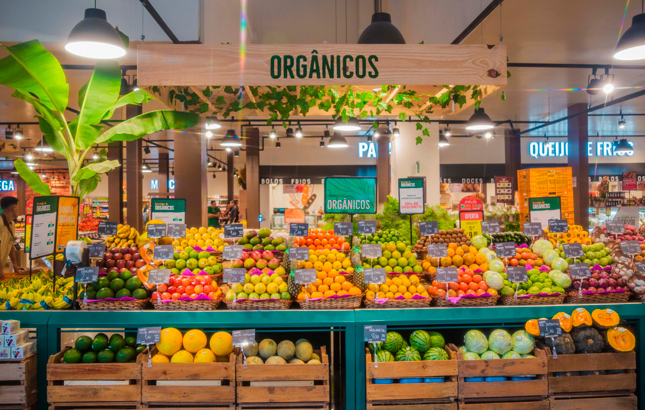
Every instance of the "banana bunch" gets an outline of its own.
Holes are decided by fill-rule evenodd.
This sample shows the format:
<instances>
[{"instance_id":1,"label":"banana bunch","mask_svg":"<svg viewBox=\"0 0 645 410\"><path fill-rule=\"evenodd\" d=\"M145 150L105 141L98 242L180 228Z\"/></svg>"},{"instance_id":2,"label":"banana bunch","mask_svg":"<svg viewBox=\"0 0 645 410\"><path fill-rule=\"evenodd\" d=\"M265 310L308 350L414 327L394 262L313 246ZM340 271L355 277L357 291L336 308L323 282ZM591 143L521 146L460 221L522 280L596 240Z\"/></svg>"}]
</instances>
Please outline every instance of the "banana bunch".
<instances>
[{"instance_id":1,"label":"banana bunch","mask_svg":"<svg viewBox=\"0 0 645 410\"><path fill-rule=\"evenodd\" d=\"M49 275L40 272L33 274L31 282L28 277L19 279L15 278L9 281L3 282L0 286L0 310L31 310L60 309L67 309L71 307L73 296L73 277L65 278L60 277L56 279L56 293L53 292L53 281Z\"/></svg>"},{"instance_id":2,"label":"banana bunch","mask_svg":"<svg viewBox=\"0 0 645 410\"><path fill-rule=\"evenodd\" d=\"M119 224L117 228L117 232L116 236L109 236L106 241L106 247L107 249L115 247L127 247L136 246L138 242L139 238L139 234L137 230L129 225L125 225Z\"/></svg>"}]
</instances>

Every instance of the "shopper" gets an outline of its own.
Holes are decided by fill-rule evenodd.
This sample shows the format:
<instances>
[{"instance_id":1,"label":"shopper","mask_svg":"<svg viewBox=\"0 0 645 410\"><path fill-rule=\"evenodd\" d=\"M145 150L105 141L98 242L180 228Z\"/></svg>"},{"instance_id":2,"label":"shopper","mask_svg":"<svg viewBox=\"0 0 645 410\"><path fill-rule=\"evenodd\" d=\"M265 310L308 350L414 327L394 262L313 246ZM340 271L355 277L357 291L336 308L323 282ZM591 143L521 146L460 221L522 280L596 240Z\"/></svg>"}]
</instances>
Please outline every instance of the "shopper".
<instances>
[{"instance_id":1,"label":"shopper","mask_svg":"<svg viewBox=\"0 0 645 410\"><path fill-rule=\"evenodd\" d=\"M219 228L220 224L219 219L222 214L220 210L217 206L215 201L211 201L211 205L208 208L208 226L211 227Z\"/></svg>"},{"instance_id":2,"label":"shopper","mask_svg":"<svg viewBox=\"0 0 645 410\"><path fill-rule=\"evenodd\" d=\"M239 213L238 200L233 200L233 204L230 210L230 214L229 223L238 223L239 221Z\"/></svg>"},{"instance_id":3,"label":"shopper","mask_svg":"<svg viewBox=\"0 0 645 410\"><path fill-rule=\"evenodd\" d=\"M18 272L22 270L17 261L16 252L16 247L14 246L15 238L15 225L14 221L18 215L18 199L14 197L8 196L0 199L0 207L2 211L0 225L0 280L5 280L4 269L4 265L8 258L10 259L14 272Z\"/></svg>"}]
</instances>

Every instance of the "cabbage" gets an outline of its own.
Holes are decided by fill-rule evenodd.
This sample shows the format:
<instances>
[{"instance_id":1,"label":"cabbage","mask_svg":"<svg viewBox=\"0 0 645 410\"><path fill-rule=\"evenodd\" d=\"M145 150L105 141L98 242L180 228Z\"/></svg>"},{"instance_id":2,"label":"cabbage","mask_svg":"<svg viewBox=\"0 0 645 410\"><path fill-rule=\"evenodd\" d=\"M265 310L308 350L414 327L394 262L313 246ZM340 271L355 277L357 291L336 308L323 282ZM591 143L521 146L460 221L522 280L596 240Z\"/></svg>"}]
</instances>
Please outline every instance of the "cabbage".
<instances>
[{"instance_id":1,"label":"cabbage","mask_svg":"<svg viewBox=\"0 0 645 410\"><path fill-rule=\"evenodd\" d=\"M480 235L476 236L472 239L471 244L478 250L483 248L486 247L488 243L486 238L483 236Z\"/></svg>"},{"instance_id":2,"label":"cabbage","mask_svg":"<svg viewBox=\"0 0 645 410\"><path fill-rule=\"evenodd\" d=\"M490 350L487 351L481 354L481 356L480 356L482 360L495 359L500 359L500 356L496 353Z\"/></svg>"},{"instance_id":3,"label":"cabbage","mask_svg":"<svg viewBox=\"0 0 645 410\"><path fill-rule=\"evenodd\" d=\"M464 343L467 349L471 352L480 354L488 350L488 341L485 335L481 331L477 330L470 330L465 334L464 339Z\"/></svg>"},{"instance_id":4,"label":"cabbage","mask_svg":"<svg viewBox=\"0 0 645 410\"><path fill-rule=\"evenodd\" d=\"M535 358L535 356L531 354L524 354L520 356L523 358Z\"/></svg>"},{"instance_id":5,"label":"cabbage","mask_svg":"<svg viewBox=\"0 0 645 410\"><path fill-rule=\"evenodd\" d=\"M553 279L553 281L557 286L562 288L565 289L571 286L572 285L572 281L570 277L566 274L562 273L558 275L557 275L555 279Z\"/></svg>"},{"instance_id":6,"label":"cabbage","mask_svg":"<svg viewBox=\"0 0 645 410\"><path fill-rule=\"evenodd\" d=\"M552 269L554 270L549 271L548 276L554 283L557 276L562 274L562 271L556 269Z\"/></svg>"},{"instance_id":7,"label":"cabbage","mask_svg":"<svg viewBox=\"0 0 645 410\"><path fill-rule=\"evenodd\" d=\"M480 360L480 356L477 354L472 352L468 352L463 354L464 360Z\"/></svg>"},{"instance_id":8,"label":"cabbage","mask_svg":"<svg viewBox=\"0 0 645 410\"><path fill-rule=\"evenodd\" d=\"M491 251L488 247L484 247L480 249L479 248L479 252L484 255L490 252Z\"/></svg>"},{"instance_id":9,"label":"cabbage","mask_svg":"<svg viewBox=\"0 0 645 410\"><path fill-rule=\"evenodd\" d=\"M502 356L502 359L517 359L521 358L521 356L520 354L516 352L511 350Z\"/></svg>"},{"instance_id":10,"label":"cabbage","mask_svg":"<svg viewBox=\"0 0 645 410\"><path fill-rule=\"evenodd\" d=\"M504 281L503 277L499 273L492 271L487 271L486 274L489 274L484 279L488 286L493 289L498 290L502 289L504 285Z\"/></svg>"},{"instance_id":11,"label":"cabbage","mask_svg":"<svg viewBox=\"0 0 645 410\"><path fill-rule=\"evenodd\" d=\"M518 330L511 336L512 342L512 351L516 352L520 354L528 354L533 350L535 345L535 341L532 335L530 335L527 331L523 330Z\"/></svg>"},{"instance_id":12,"label":"cabbage","mask_svg":"<svg viewBox=\"0 0 645 410\"><path fill-rule=\"evenodd\" d=\"M562 258L555 258L557 259L552 262L551 266L553 269L561 271L566 271L568 268L568 264L566 260Z\"/></svg>"},{"instance_id":13,"label":"cabbage","mask_svg":"<svg viewBox=\"0 0 645 410\"><path fill-rule=\"evenodd\" d=\"M497 329L492 331L490 335L488 340L490 349L500 355L501 355L511 350L512 346L511 335L505 330L501 329Z\"/></svg>"},{"instance_id":14,"label":"cabbage","mask_svg":"<svg viewBox=\"0 0 645 410\"><path fill-rule=\"evenodd\" d=\"M541 239L540 239L535 242L534 243L532 249L537 256L542 257L545 251L549 250L553 250L553 244L547 240Z\"/></svg>"},{"instance_id":15,"label":"cabbage","mask_svg":"<svg viewBox=\"0 0 645 410\"><path fill-rule=\"evenodd\" d=\"M498 259L496 252L492 251L489 251L489 252L485 254L487 261L490 262Z\"/></svg>"},{"instance_id":16,"label":"cabbage","mask_svg":"<svg viewBox=\"0 0 645 410\"><path fill-rule=\"evenodd\" d=\"M546 264L550 266L553 261L557 258L559 257L559 255L556 251L552 250L548 250L544 252L544 254L543 259Z\"/></svg>"},{"instance_id":17,"label":"cabbage","mask_svg":"<svg viewBox=\"0 0 645 410\"><path fill-rule=\"evenodd\" d=\"M463 354L467 353L470 351L465 347L467 346L460 346L459 349Z\"/></svg>"},{"instance_id":18,"label":"cabbage","mask_svg":"<svg viewBox=\"0 0 645 410\"><path fill-rule=\"evenodd\" d=\"M504 266L503 262L497 259L496 259L489 261L489 269L492 271L500 273L504 271ZM487 254L490 255L491 253Z\"/></svg>"}]
</instances>

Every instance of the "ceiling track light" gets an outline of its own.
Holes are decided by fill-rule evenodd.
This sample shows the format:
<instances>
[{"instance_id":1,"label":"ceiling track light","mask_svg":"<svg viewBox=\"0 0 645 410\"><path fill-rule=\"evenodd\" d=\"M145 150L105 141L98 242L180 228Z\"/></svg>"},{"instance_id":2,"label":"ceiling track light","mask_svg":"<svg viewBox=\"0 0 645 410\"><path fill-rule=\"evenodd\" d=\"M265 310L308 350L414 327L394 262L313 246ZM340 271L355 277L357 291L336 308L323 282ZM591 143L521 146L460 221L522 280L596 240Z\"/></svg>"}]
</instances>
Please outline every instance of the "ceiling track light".
<instances>
[{"instance_id":1,"label":"ceiling track light","mask_svg":"<svg viewBox=\"0 0 645 410\"><path fill-rule=\"evenodd\" d=\"M303 136L303 132L299 122L298 121L298 125L295 131L295 137L298 138L302 138Z\"/></svg>"},{"instance_id":2,"label":"ceiling track light","mask_svg":"<svg viewBox=\"0 0 645 410\"><path fill-rule=\"evenodd\" d=\"M280 141L276 141L275 147L279 149L280 147L281 149L281 145Z\"/></svg>"},{"instance_id":3,"label":"ceiling track light","mask_svg":"<svg viewBox=\"0 0 645 410\"><path fill-rule=\"evenodd\" d=\"M49 153L53 152L53 148L52 148L45 142L44 137L44 135L41 139L40 145L37 145L34 149L35 151L45 153Z\"/></svg>"},{"instance_id":4,"label":"ceiling track light","mask_svg":"<svg viewBox=\"0 0 645 410\"><path fill-rule=\"evenodd\" d=\"M121 83L120 88L119 95L122 96L129 94L131 90L130 86L128 82L128 78L124 71L122 75Z\"/></svg>"},{"instance_id":5,"label":"ceiling track light","mask_svg":"<svg viewBox=\"0 0 645 410\"><path fill-rule=\"evenodd\" d=\"M294 136L294 132L293 128L289 127L286 130L286 137L289 138Z\"/></svg>"},{"instance_id":6,"label":"ceiling track light","mask_svg":"<svg viewBox=\"0 0 645 410\"><path fill-rule=\"evenodd\" d=\"M490 139L493 138L493 133L489 131L485 133L484 132L484 136L486 139Z\"/></svg>"},{"instance_id":7,"label":"ceiling track light","mask_svg":"<svg viewBox=\"0 0 645 410\"><path fill-rule=\"evenodd\" d=\"M126 49L120 34L117 30L108 23L105 11L97 8L89 8L85 10L84 19L77 24L71 31L68 37L65 49L71 53L83 57L97 59L113 59L121 57L126 54Z\"/></svg>"},{"instance_id":8,"label":"ceiling track light","mask_svg":"<svg viewBox=\"0 0 645 410\"><path fill-rule=\"evenodd\" d=\"M632 61L645 59L645 14L641 13L634 16L632 20L632 26L628 29L627 29L619 40L616 47L616 51L612 57L617 60ZM642 3L642 10L643 8L643 1Z\"/></svg>"},{"instance_id":9,"label":"ceiling track light","mask_svg":"<svg viewBox=\"0 0 645 410\"><path fill-rule=\"evenodd\" d=\"M620 111L620 118L618 121L618 128L621 129L625 129L626 127L626 121L625 121L623 116L622 109Z\"/></svg>"},{"instance_id":10,"label":"ceiling track light","mask_svg":"<svg viewBox=\"0 0 645 410\"><path fill-rule=\"evenodd\" d=\"M633 148L626 139L620 139L620 141L616 144L614 149L614 153L620 154L624 154L628 153L633 152Z\"/></svg>"},{"instance_id":11,"label":"ceiling track light","mask_svg":"<svg viewBox=\"0 0 645 410\"><path fill-rule=\"evenodd\" d=\"M227 152L230 152L230 147L238 147L242 146L241 140L236 134L235 130L230 128L227 132L226 136L224 137L220 143L220 146L227 147Z\"/></svg>"},{"instance_id":12,"label":"ceiling track light","mask_svg":"<svg viewBox=\"0 0 645 410\"><path fill-rule=\"evenodd\" d=\"M392 133L395 138L400 136L400 133L399 128L394 128Z\"/></svg>"},{"instance_id":13,"label":"ceiling track light","mask_svg":"<svg viewBox=\"0 0 645 410\"><path fill-rule=\"evenodd\" d=\"M344 122L341 117L337 117L334 124L333 129L337 131L359 131L361 128L358 119L355 117L350 117L347 122Z\"/></svg>"},{"instance_id":14,"label":"ceiling track light","mask_svg":"<svg viewBox=\"0 0 645 410\"><path fill-rule=\"evenodd\" d=\"M239 150L235 150L234 153L234 157L238 157L240 156L240 152Z\"/></svg>"},{"instance_id":15,"label":"ceiling track light","mask_svg":"<svg viewBox=\"0 0 645 410\"><path fill-rule=\"evenodd\" d=\"M373 140L372 136L373 135L369 134L367 136L367 142L372 142Z\"/></svg>"},{"instance_id":16,"label":"ceiling track light","mask_svg":"<svg viewBox=\"0 0 645 410\"><path fill-rule=\"evenodd\" d=\"M14 128L13 130L9 124L5 130L5 139L8 140L12 140L14 137Z\"/></svg>"},{"instance_id":17,"label":"ceiling track light","mask_svg":"<svg viewBox=\"0 0 645 410\"><path fill-rule=\"evenodd\" d=\"M272 127L272 128L269 134L269 136L271 139L275 139L277 135L275 130L273 126Z\"/></svg>"},{"instance_id":18,"label":"ceiling track light","mask_svg":"<svg viewBox=\"0 0 645 410\"><path fill-rule=\"evenodd\" d=\"M144 153L149 155L151 152L151 150L149 146L147 144L144 148Z\"/></svg>"},{"instance_id":19,"label":"ceiling track light","mask_svg":"<svg viewBox=\"0 0 645 410\"><path fill-rule=\"evenodd\" d=\"M373 137L374 139L378 139L379 135L380 137L380 132L378 128L376 129L375 129L373 133Z\"/></svg>"},{"instance_id":20,"label":"ceiling track light","mask_svg":"<svg viewBox=\"0 0 645 410\"><path fill-rule=\"evenodd\" d=\"M444 133L446 137L450 137L451 135L451 130L449 125L445 127Z\"/></svg>"},{"instance_id":21,"label":"ceiling track light","mask_svg":"<svg viewBox=\"0 0 645 410\"><path fill-rule=\"evenodd\" d=\"M321 137L321 139L319 145L320 147L324 147L325 145L324 141L324 137ZM327 129L325 132L328 133Z\"/></svg>"},{"instance_id":22,"label":"ceiling track light","mask_svg":"<svg viewBox=\"0 0 645 410\"><path fill-rule=\"evenodd\" d=\"M490 118L485 112L483 108L477 108L473 114L469 119L466 126L466 129L472 131L480 131L489 130L494 128L494 124Z\"/></svg>"},{"instance_id":23,"label":"ceiling track light","mask_svg":"<svg viewBox=\"0 0 645 410\"><path fill-rule=\"evenodd\" d=\"M405 40L398 28L392 24L390 14L382 12L379 1L372 16L370 25L365 28L358 39L358 44L405 44Z\"/></svg>"},{"instance_id":24,"label":"ceiling track light","mask_svg":"<svg viewBox=\"0 0 645 410\"><path fill-rule=\"evenodd\" d=\"M17 140L22 140L23 138L23 129L17 127L14 132L14 138Z\"/></svg>"},{"instance_id":25,"label":"ceiling track light","mask_svg":"<svg viewBox=\"0 0 645 410\"><path fill-rule=\"evenodd\" d=\"M209 139L213 137L213 132L211 130L207 130L205 134L205 137L206 135L207 139Z\"/></svg>"},{"instance_id":26,"label":"ceiling track light","mask_svg":"<svg viewBox=\"0 0 645 410\"><path fill-rule=\"evenodd\" d=\"M216 116L207 116L205 122L205 129L207 130L211 130L220 129L222 126Z\"/></svg>"},{"instance_id":27,"label":"ceiling track light","mask_svg":"<svg viewBox=\"0 0 645 410\"><path fill-rule=\"evenodd\" d=\"M213 172L212 177L214 179L216 179L216 173Z\"/></svg>"},{"instance_id":28,"label":"ceiling track light","mask_svg":"<svg viewBox=\"0 0 645 410\"><path fill-rule=\"evenodd\" d=\"M615 90L615 87L613 83L614 78L614 74L609 74L609 68L605 68L605 72L603 84L602 88L605 93L605 94L609 94Z\"/></svg>"},{"instance_id":29,"label":"ceiling track light","mask_svg":"<svg viewBox=\"0 0 645 410\"><path fill-rule=\"evenodd\" d=\"M30 161L34 159L34 156L29 152L25 155L25 159L29 161Z\"/></svg>"},{"instance_id":30,"label":"ceiling track light","mask_svg":"<svg viewBox=\"0 0 645 410\"><path fill-rule=\"evenodd\" d=\"M330 139L327 145L328 148L347 148L348 146L347 140L346 140L344 136L337 132L335 132L333 136Z\"/></svg>"},{"instance_id":31,"label":"ceiling track light","mask_svg":"<svg viewBox=\"0 0 645 410\"><path fill-rule=\"evenodd\" d=\"M446 147L450 145L450 143L449 141L442 131L440 129L439 133L439 137L438 146L441 148Z\"/></svg>"}]
</instances>

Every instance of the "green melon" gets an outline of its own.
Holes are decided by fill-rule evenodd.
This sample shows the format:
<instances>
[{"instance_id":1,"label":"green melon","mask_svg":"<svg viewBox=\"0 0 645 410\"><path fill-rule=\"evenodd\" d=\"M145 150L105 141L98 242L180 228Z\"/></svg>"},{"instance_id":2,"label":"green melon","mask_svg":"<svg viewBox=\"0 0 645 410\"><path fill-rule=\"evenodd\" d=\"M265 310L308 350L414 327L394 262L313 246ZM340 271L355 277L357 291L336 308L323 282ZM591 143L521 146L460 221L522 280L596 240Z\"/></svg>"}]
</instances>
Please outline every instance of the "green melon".
<instances>
[{"instance_id":1,"label":"green melon","mask_svg":"<svg viewBox=\"0 0 645 410\"><path fill-rule=\"evenodd\" d=\"M386 341L382 343L382 348L388 351L393 354L396 354L402 347L404 340L400 334L396 332L388 332L386 336Z\"/></svg>"},{"instance_id":2,"label":"green melon","mask_svg":"<svg viewBox=\"0 0 645 410\"><path fill-rule=\"evenodd\" d=\"M442 348L438 347L431 347L423 356L423 360L449 360L449 356L447 352Z\"/></svg>"},{"instance_id":3,"label":"green melon","mask_svg":"<svg viewBox=\"0 0 645 410\"><path fill-rule=\"evenodd\" d=\"M397 352L395 357L396 361L420 361L422 358L420 352L416 348L409 346L409 347L402 349Z\"/></svg>"},{"instance_id":4,"label":"green melon","mask_svg":"<svg viewBox=\"0 0 645 410\"><path fill-rule=\"evenodd\" d=\"M438 332L433 331L429 332L428 332L430 339L432 347L437 347L444 348L445 346L445 341L444 337Z\"/></svg>"},{"instance_id":5,"label":"green melon","mask_svg":"<svg viewBox=\"0 0 645 410\"><path fill-rule=\"evenodd\" d=\"M395 358L389 351L385 350L382 350L378 352L376 356L376 360L379 362L394 362Z\"/></svg>"},{"instance_id":6,"label":"green melon","mask_svg":"<svg viewBox=\"0 0 645 410\"><path fill-rule=\"evenodd\" d=\"M423 330L415 330L410 336L410 346L414 347L422 353L424 353L429 350L432 346L432 342L429 333Z\"/></svg>"}]
</instances>

